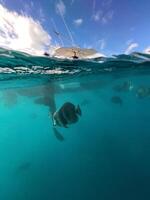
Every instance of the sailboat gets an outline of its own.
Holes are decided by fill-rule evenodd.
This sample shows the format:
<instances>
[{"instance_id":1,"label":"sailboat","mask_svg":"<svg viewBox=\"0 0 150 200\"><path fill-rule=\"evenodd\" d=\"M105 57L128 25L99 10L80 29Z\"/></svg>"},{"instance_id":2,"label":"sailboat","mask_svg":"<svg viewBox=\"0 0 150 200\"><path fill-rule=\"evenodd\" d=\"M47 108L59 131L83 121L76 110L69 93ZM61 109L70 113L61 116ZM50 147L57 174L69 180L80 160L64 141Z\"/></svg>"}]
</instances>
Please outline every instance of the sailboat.
<instances>
[{"instance_id":1,"label":"sailboat","mask_svg":"<svg viewBox=\"0 0 150 200\"><path fill-rule=\"evenodd\" d=\"M71 32L68 27L64 18L63 17L63 21L66 27L67 32L68 30L68 35L70 38L67 37L59 32L53 19L52 18L53 27L54 27L53 31L55 35L56 35L59 40L61 44L59 47L54 50L51 56L55 58L64 59L82 60L97 59L104 58L105 56L105 55L100 53L94 49L92 48L82 48L75 44ZM64 40L66 40L72 45L68 47L66 47L64 45ZM44 54L45 56L49 56L49 55L46 51Z\"/></svg>"},{"instance_id":2,"label":"sailboat","mask_svg":"<svg viewBox=\"0 0 150 200\"><path fill-rule=\"evenodd\" d=\"M53 56L57 58L68 59L72 59L76 60L81 59L81 60L85 59L83 60L89 59L87 60L92 59L97 59L102 57L106 57L102 54L98 53L95 49L91 49L76 47L61 47L57 49L56 49L53 55Z\"/></svg>"},{"instance_id":3,"label":"sailboat","mask_svg":"<svg viewBox=\"0 0 150 200\"><path fill-rule=\"evenodd\" d=\"M62 59L67 59L78 60L82 60L97 59L105 57L106 56L98 52L94 49L90 48L82 48L78 46L73 46L65 47L63 46L58 48L53 52L52 57ZM46 54L45 52L45 56L48 56L47 52ZM60 38L60 34L59 32L59 36ZM57 33L58 35L58 32Z\"/></svg>"}]
</instances>

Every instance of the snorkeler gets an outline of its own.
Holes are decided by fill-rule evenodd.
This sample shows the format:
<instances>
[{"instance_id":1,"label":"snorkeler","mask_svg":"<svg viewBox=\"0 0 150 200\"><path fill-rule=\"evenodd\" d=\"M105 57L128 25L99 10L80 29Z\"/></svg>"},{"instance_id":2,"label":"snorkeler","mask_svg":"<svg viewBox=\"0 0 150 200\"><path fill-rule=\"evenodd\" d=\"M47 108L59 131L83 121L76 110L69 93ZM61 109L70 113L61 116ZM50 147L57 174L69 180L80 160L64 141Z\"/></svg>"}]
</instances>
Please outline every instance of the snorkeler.
<instances>
[{"instance_id":1,"label":"snorkeler","mask_svg":"<svg viewBox=\"0 0 150 200\"><path fill-rule=\"evenodd\" d=\"M74 59L78 59L79 58L76 53L76 51L73 51L74 55L71 57Z\"/></svg>"}]
</instances>

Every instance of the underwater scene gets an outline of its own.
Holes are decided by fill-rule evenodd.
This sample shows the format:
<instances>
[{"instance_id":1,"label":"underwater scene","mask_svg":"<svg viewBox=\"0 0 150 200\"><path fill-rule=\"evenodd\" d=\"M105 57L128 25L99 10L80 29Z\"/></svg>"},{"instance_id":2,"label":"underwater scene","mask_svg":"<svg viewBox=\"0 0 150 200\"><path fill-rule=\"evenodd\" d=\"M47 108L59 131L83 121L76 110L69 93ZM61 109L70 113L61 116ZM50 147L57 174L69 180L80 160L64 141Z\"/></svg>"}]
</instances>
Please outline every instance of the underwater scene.
<instances>
[{"instance_id":1,"label":"underwater scene","mask_svg":"<svg viewBox=\"0 0 150 200\"><path fill-rule=\"evenodd\" d=\"M107 58L94 59L89 61L73 60L62 60L43 57L37 57L23 53L4 49L0 49L0 144L0 200L7 200L88 200L113 200L150 200L150 194L150 103L150 56L140 53L135 53L128 55L118 55Z\"/></svg>"}]
</instances>

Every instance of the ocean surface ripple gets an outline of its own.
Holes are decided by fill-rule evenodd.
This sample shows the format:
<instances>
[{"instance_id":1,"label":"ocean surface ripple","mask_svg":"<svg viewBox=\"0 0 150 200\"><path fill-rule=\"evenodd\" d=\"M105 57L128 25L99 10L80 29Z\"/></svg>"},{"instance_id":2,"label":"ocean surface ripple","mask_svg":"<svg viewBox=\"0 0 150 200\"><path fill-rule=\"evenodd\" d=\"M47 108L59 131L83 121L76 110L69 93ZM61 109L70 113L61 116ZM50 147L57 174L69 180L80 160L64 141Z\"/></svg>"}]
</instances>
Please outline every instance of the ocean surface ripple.
<instances>
[{"instance_id":1,"label":"ocean surface ripple","mask_svg":"<svg viewBox=\"0 0 150 200\"><path fill-rule=\"evenodd\" d=\"M33 56L22 52L0 48L0 80L20 79L35 78L35 76L41 79L59 79L68 78L74 76L82 76L92 74L111 73L111 74L124 72L131 73L149 73L150 59L150 55L142 53L136 52L129 55L122 54L120 55L114 55L110 57L104 57L96 59L90 60L67 60L59 59L51 57L39 56Z\"/></svg>"}]
</instances>

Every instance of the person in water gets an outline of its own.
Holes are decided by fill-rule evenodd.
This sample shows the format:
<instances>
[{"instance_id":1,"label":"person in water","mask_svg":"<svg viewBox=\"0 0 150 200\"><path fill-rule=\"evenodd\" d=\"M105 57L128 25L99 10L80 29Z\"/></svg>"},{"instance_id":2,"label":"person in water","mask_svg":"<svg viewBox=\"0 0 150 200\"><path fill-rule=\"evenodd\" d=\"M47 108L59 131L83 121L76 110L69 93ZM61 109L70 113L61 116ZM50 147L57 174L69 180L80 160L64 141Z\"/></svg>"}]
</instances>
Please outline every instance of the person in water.
<instances>
[{"instance_id":1,"label":"person in water","mask_svg":"<svg viewBox=\"0 0 150 200\"><path fill-rule=\"evenodd\" d=\"M50 54L46 52L44 52L44 55L48 57L50 56Z\"/></svg>"},{"instance_id":2,"label":"person in water","mask_svg":"<svg viewBox=\"0 0 150 200\"><path fill-rule=\"evenodd\" d=\"M75 50L74 52L73 50L74 55L71 57L74 59L78 59L78 57Z\"/></svg>"}]
</instances>

